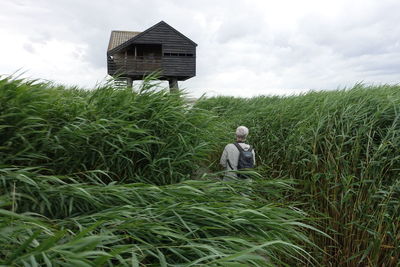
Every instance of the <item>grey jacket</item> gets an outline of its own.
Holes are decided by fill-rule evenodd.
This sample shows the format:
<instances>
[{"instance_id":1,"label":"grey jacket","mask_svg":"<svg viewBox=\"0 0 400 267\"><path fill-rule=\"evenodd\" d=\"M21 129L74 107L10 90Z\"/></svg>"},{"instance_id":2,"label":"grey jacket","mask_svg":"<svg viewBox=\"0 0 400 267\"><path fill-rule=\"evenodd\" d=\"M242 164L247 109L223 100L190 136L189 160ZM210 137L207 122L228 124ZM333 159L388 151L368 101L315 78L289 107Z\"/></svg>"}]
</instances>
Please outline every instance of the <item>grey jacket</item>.
<instances>
[{"instance_id":1,"label":"grey jacket","mask_svg":"<svg viewBox=\"0 0 400 267\"><path fill-rule=\"evenodd\" d=\"M237 169L238 162L240 153L237 147L233 144L229 144L225 146L225 147L220 160L220 164L227 170L227 176L229 176L236 177L236 173L232 172L228 172L232 170L236 171ZM250 145L243 143L239 142L239 144L244 150L248 150L250 147ZM256 164L255 157L255 153L254 149L252 150L253 154L253 159L254 165ZM230 164L229 166L228 161L228 159ZM231 164L232 168L230 166Z\"/></svg>"}]
</instances>

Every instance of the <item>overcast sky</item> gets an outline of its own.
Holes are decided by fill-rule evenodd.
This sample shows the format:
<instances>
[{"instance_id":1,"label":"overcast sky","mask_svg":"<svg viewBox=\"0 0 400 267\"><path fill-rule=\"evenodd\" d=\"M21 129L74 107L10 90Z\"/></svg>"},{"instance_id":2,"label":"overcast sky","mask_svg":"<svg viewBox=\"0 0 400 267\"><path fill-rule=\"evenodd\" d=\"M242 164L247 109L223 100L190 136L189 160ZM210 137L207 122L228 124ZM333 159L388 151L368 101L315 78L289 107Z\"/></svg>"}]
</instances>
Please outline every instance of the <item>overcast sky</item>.
<instances>
[{"instance_id":1,"label":"overcast sky","mask_svg":"<svg viewBox=\"0 0 400 267\"><path fill-rule=\"evenodd\" d=\"M195 1L181 0L99 0L93 1L69 0L0 0L0 74L10 74L18 70L23 71L25 77L46 79L65 84L91 88L106 79L106 52L111 30L142 31L163 20L198 44L197 51L197 76L179 84L193 96L208 95L229 95L242 96L295 94L311 90L328 90L353 86L357 81L369 84L400 83L400 0L270 0L199 0Z\"/></svg>"}]
</instances>

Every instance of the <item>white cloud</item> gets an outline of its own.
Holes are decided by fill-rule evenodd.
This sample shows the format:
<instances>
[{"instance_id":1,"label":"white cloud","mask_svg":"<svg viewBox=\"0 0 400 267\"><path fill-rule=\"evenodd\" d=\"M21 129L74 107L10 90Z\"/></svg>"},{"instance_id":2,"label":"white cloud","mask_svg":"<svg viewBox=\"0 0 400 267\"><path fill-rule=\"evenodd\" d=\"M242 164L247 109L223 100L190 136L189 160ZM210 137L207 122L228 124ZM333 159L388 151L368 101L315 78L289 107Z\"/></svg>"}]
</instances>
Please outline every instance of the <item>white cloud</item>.
<instances>
[{"instance_id":1,"label":"white cloud","mask_svg":"<svg viewBox=\"0 0 400 267\"><path fill-rule=\"evenodd\" d=\"M0 31L0 35L7 36L15 42L2 44L2 49L8 52L2 54L0 64L0 70L11 70L7 73L3 72L0 74L9 74L15 71L24 72L24 76L27 76L33 79L40 78L46 80L51 80L60 83L85 87L92 87L104 77L104 70L95 68L88 62L84 61L88 48L87 44L78 44L55 39L49 39L45 41L37 42L33 42L25 36L21 35L8 33Z\"/></svg>"}]
</instances>

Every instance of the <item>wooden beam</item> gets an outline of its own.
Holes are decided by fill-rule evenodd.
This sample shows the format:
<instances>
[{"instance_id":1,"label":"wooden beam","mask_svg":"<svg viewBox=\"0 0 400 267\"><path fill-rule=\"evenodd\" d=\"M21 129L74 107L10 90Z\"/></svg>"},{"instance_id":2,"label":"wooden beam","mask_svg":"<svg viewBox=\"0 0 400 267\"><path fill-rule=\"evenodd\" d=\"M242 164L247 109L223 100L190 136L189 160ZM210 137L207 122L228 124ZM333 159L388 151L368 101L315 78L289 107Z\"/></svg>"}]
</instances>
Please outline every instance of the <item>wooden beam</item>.
<instances>
[{"instance_id":1,"label":"wooden beam","mask_svg":"<svg viewBox=\"0 0 400 267\"><path fill-rule=\"evenodd\" d=\"M178 79L175 77L172 78L168 80L169 82L169 86L171 94L173 92L175 92L179 90L178 82Z\"/></svg>"},{"instance_id":2,"label":"wooden beam","mask_svg":"<svg viewBox=\"0 0 400 267\"><path fill-rule=\"evenodd\" d=\"M133 79L131 77L127 77L127 87L132 88L133 84Z\"/></svg>"}]
</instances>

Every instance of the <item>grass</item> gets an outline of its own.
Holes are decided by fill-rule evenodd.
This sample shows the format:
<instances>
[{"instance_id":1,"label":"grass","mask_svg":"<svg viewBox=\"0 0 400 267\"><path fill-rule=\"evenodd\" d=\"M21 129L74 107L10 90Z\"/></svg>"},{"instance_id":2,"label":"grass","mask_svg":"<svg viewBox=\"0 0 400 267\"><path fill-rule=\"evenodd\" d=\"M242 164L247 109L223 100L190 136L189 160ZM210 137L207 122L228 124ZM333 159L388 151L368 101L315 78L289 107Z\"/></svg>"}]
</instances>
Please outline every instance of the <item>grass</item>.
<instances>
[{"instance_id":1,"label":"grass","mask_svg":"<svg viewBox=\"0 0 400 267\"><path fill-rule=\"evenodd\" d=\"M193 107L187 104L181 92L171 94L147 80L137 88L115 88L107 85L88 91L33 81L18 80L9 77L0 79L0 238L0 265L89 266L288 266L397 266L400 259L400 183L398 177L400 166L400 95L399 86L384 86L367 87L360 84L351 89L326 92L313 92L299 96L242 98L222 97L200 99ZM249 142L256 148L258 174L252 183L220 182L218 161L223 147L233 140L235 127L245 125L250 128Z\"/></svg>"},{"instance_id":2,"label":"grass","mask_svg":"<svg viewBox=\"0 0 400 267\"><path fill-rule=\"evenodd\" d=\"M106 86L89 91L54 86L45 83L4 78L0 83L0 265L27 266L271 266L289 266L293 263L311 264L315 262L308 248L317 249L308 237L308 230L319 232L308 225L309 217L293 204L285 204L275 200L292 189L291 180L255 180L253 184L219 181L214 178L219 174L204 174L197 171L212 164L212 156L220 144L214 140L214 134L223 134L212 112L188 106L180 93L170 94L147 81L140 87L119 89Z\"/></svg>"},{"instance_id":3,"label":"grass","mask_svg":"<svg viewBox=\"0 0 400 267\"><path fill-rule=\"evenodd\" d=\"M0 159L3 164L42 167L52 174L63 175L77 175L94 171L88 179L99 179L108 182L116 180L142 182L162 185L182 181L190 177L197 169L202 160L213 147L210 143L212 136L208 131L212 126L212 117L209 112L188 108L179 93L171 94L164 90L159 91L147 82L137 91L128 88L116 89L107 86L90 91L57 87L41 83L4 79L0 83L0 116L2 144Z\"/></svg>"},{"instance_id":4,"label":"grass","mask_svg":"<svg viewBox=\"0 0 400 267\"><path fill-rule=\"evenodd\" d=\"M284 257L289 257L298 262L306 262L311 259L300 244L309 243L305 230L308 226L303 223L305 214L298 210L263 200L252 188L241 183L227 183L211 181L189 181L172 185L160 186L136 183L130 184L86 184L73 181L68 177L45 176L40 174L40 170L4 168L1 173L0 178L9 198L3 196L3 207L0 211L4 216L0 221L0 237L2 244L0 255L5 264L33 264L44 265L48 261L55 265L68 266L72 264L89 265L128 265L133 261L139 266L156 266L184 264L188 266L201 264L213 266L226 266L226 264L239 264L256 266L283 265L289 261ZM274 183L269 183L268 188L274 187Z\"/></svg>"},{"instance_id":5,"label":"grass","mask_svg":"<svg viewBox=\"0 0 400 267\"><path fill-rule=\"evenodd\" d=\"M292 200L303 202L302 208L313 216L321 217L317 227L330 234L333 239L322 236L315 237L314 241L327 252L322 258L323 265L346 266L396 266L400 253L400 219L399 202L400 138L400 99L399 86L389 86L367 87L357 84L353 89L328 92L315 92L293 97L261 97L246 99L227 97L217 97L200 101L196 106L209 110L213 109L220 120L228 122L226 132L238 125L247 125L250 129L250 142L256 149L260 164L259 171L266 177L288 177L297 181L297 194L292 196Z\"/></svg>"}]
</instances>

